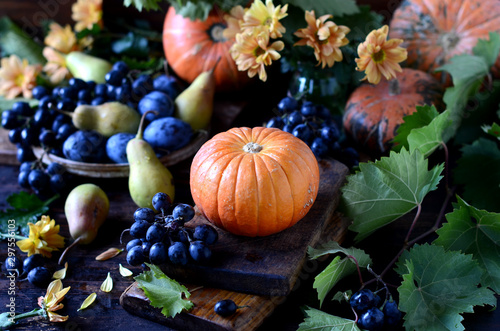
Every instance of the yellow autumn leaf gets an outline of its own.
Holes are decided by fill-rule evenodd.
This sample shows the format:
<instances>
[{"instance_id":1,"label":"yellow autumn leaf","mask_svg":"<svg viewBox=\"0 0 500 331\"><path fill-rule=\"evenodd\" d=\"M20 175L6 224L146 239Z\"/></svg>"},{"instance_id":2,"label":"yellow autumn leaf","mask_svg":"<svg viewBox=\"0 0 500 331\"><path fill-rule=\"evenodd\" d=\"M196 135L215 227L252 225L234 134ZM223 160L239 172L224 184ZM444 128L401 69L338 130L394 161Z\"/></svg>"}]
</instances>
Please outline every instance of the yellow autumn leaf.
<instances>
[{"instance_id":1,"label":"yellow autumn leaf","mask_svg":"<svg viewBox=\"0 0 500 331\"><path fill-rule=\"evenodd\" d=\"M112 258L116 256L122 252L123 250L124 249L113 248L115 247L111 248L110 248L104 252L98 255L95 259L99 261L104 261Z\"/></svg>"},{"instance_id":2,"label":"yellow autumn leaf","mask_svg":"<svg viewBox=\"0 0 500 331\"><path fill-rule=\"evenodd\" d=\"M101 285L100 289L104 292L110 292L113 288L113 281L111 277L109 271L105 280Z\"/></svg>"},{"instance_id":3,"label":"yellow autumn leaf","mask_svg":"<svg viewBox=\"0 0 500 331\"><path fill-rule=\"evenodd\" d=\"M124 267L120 264L119 265L119 270L120 274L124 277L128 277L133 275L133 272L130 270Z\"/></svg>"},{"instance_id":4,"label":"yellow autumn leaf","mask_svg":"<svg viewBox=\"0 0 500 331\"><path fill-rule=\"evenodd\" d=\"M95 293L91 293L83 302L81 306L77 311L79 311L88 308L95 300L97 296L98 295L94 292Z\"/></svg>"},{"instance_id":5,"label":"yellow autumn leaf","mask_svg":"<svg viewBox=\"0 0 500 331\"><path fill-rule=\"evenodd\" d=\"M55 272L54 273L52 278L55 279L63 279L65 278L68 267L68 262L66 262L63 269L58 270Z\"/></svg>"}]
</instances>

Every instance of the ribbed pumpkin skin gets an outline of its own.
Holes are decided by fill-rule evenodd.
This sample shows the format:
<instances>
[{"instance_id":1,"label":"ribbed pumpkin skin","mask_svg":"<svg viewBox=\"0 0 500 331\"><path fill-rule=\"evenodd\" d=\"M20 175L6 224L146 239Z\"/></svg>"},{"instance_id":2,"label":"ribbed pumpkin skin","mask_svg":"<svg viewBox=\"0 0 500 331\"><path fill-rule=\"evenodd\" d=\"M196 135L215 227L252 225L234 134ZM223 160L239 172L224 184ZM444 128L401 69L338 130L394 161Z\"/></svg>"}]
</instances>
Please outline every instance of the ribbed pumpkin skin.
<instances>
[{"instance_id":1,"label":"ribbed pumpkin skin","mask_svg":"<svg viewBox=\"0 0 500 331\"><path fill-rule=\"evenodd\" d=\"M402 46L407 48L408 54L408 66L431 73L445 85L451 85L451 80L440 73L434 73L435 69L448 62L451 57L464 53L470 54L479 39L489 39L489 32L500 32L500 1L496 0L404 0L394 13L390 26L389 33L390 38L399 38L404 40ZM493 71L497 73L500 68L500 61L496 62Z\"/></svg>"},{"instance_id":2,"label":"ribbed pumpkin skin","mask_svg":"<svg viewBox=\"0 0 500 331\"><path fill-rule=\"evenodd\" d=\"M441 84L431 75L419 70L404 68L402 73L398 74L397 78L401 92L395 96L390 93L390 83L386 80L382 80L378 85L366 84L361 85L352 93L347 102L343 119L343 123L346 133L352 137L357 143L376 153L383 153L391 148L391 141L394 137L397 129L403 121L403 117L416 111L416 105L434 105L439 109L442 103L441 99L443 91Z\"/></svg>"},{"instance_id":3,"label":"ribbed pumpkin skin","mask_svg":"<svg viewBox=\"0 0 500 331\"><path fill-rule=\"evenodd\" d=\"M319 168L315 156L306 144L289 133L277 129L260 127L244 128L234 128L216 135L202 146L193 159L190 176L191 193L196 205L209 221L233 234L252 237L269 235L279 232L292 226L305 216L315 201L319 186ZM255 153L246 152L244 148L250 141L263 146L262 151Z\"/></svg>"},{"instance_id":4,"label":"ribbed pumpkin skin","mask_svg":"<svg viewBox=\"0 0 500 331\"><path fill-rule=\"evenodd\" d=\"M163 36L163 46L166 59L169 65L180 78L190 83L201 73L212 69L220 57L220 61L215 68L214 74L216 83L216 92L237 90L246 85L249 80L247 73L239 71L229 52L233 42L229 40L223 39L214 40L211 35L215 34L221 38L221 31L226 27L226 23L223 18L224 13L216 9L212 10L207 19L204 21L197 20L193 21L180 15L176 15L174 8L169 7L164 23Z\"/></svg>"}]
</instances>

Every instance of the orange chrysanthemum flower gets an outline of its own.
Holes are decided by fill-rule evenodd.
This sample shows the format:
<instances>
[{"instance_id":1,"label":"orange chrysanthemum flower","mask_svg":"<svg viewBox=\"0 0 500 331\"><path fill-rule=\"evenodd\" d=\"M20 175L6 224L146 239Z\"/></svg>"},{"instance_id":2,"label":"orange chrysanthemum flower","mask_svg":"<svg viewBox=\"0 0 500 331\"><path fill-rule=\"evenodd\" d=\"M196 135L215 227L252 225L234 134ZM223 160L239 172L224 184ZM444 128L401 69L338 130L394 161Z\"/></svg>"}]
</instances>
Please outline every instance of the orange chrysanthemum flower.
<instances>
[{"instance_id":1,"label":"orange chrysanthemum flower","mask_svg":"<svg viewBox=\"0 0 500 331\"><path fill-rule=\"evenodd\" d=\"M281 56L278 52L284 48L284 43L281 41L276 41L269 45L269 33L266 28L260 27L262 28L254 28L252 33L241 33L236 35L236 42L231 48L231 54L237 65L240 71L244 71L248 70L248 77L254 77L258 72L260 80L265 81L267 80L267 75L265 67L271 65L273 60L274 61L278 60Z\"/></svg>"},{"instance_id":2,"label":"orange chrysanthemum flower","mask_svg":"<svg viewBox=\"0 0 500 331\"><path fill-rule=\"evenodd\" d=\"M227 24L227 28L223 30L223 36L228 40L234 39L236 35L241 32L241 24L243 21L245 10L242 6L234 6L228 14L224 15L224 18Z\"/></svg>"},{"instance_id":3,"label":"orange chrysanthemum flower","mask_svg":"<svg viewBox=\"0 0 500 331\"><path fill-rule=\"evenodd\" d=\"M241 24L241 29L249 31L253 28L263 26L268 28L270 37L274 39L281 37L286 30L284 26L278 21L280 20L288 15L286 12L288 8L288 5L281 7L281 5L275 7L271 0L267 0L265 5L261 0L257 0L252 3L250 8L245 11L243 21Z\"/></svg>"},{"instance_id":4,"label":"orange chrysanthemum flower","mask_svg":"<svg viewBox=\"0 0 500 331\"><path fill-rule=\"evenodd\" d=\"M36 79L41 70L41 65L29 65L27 58L22 60L17 55L11 55L10 57L2 58L0 64L0 95L5 97L7 99L12 99L22 94L23 97L28 98L32 98L32 90L36 85Z\"/></svg>"},{"instance_id":5,"label":"orange chrysanthemum flower","mask_svg":"<svg viewBox=\"0 0 500 331\"><path fill-rule=\"evenodd\" d=\"M402 70L399 63L407 59L407 53L406 49L399 46L403 41L402 39L393 39L387 40L389 26L386 25L379 29L371 31L364 42L358 46L358 56L360 57L355 59L357 66L356 70L361 71L365 71L366 76L361 80L367 80L374 85L380 82L382 75L388 80L396 77L396 72L401 72Z\"/></svg>"},{"instance_id":6,"label":"orange chrysanthemum flower","mask_svg":"<svg viewBox=\"0 0 500 331\"><path fill-rule=\"evenodd\" d=\"M43 308L47 316L51 322L64 322L68 320L68 316L62 316L54 312L61 309L65 306L60 303L64 298L67 293L71 287L63 288L62 280L58 279L51 282L48 287L46 295L38 298L38 305Z\"/></svg>"},{"instance_id":7,"label":"orange chrysanthemum flower","mask_svg":"<svg viewBox=\"0 0 500 331\"><path fill-rule=\"evenodd\" d=\"M60 25L56 23L51 23L49 27L51 29L44 40L45 44L65 54L79 49L76 36L72 29L70 25L66 25L64 28Z\"/></svg>"},{"instance_id":8,"label":"orange chrysanthemum flower","mask_svg":"<svg viewBox=\"0 0 500 331\"><path fill-rule=\"evenodd\" d=\"M21 251L27 252L28 256L35 254L41 254L46 257L50 258L52 255L51 251L58 251L59 249L64 247L64 238L58 234L59 232L60 226L55 224L55 220L51 220L49 216L41 216L41 220L34 224L32 223L28 223L29 229L30 229L28 238L18 241L17 244Z\"/></svg>"},{"instance_id":9,"label":"orange chrysanthemum flower","mask_svg":"<svg viewBox=\"0 0 500 331\"><path fill-rule=\"evenodd\" d=\"M302 39L295 43L294 46L302 46L306 45L313 48L315 56L318 61L318 65L321 64L323 69L325 66L332 67L336 61L338 62L342 61L343 57L340 47L347 45L350 41L346 38L346 34L350 32L349 28L341 25L339 26L331 21L326 21L332 17L332 15L324 15L316 19L315 12L313 11L305 11L305 19L308 24L308 27L301 29L294 33L294 35Z\"/></svg>"},{"instance_id":10,"label":"orange chrysanthemum flower","mask_svg":"<svg viewBox=\"0 0 500 331\"><path fill-rule=\"evenodd\" d=\"M66 66L66 61L64 55L49 47L45 47L43 50L43 54L47 61L47 62L43 68L43 70L47 75L51 83L56 85L66 78L70 78L72 76Z\"/></svg>"},{"instance_id":11,"label":"orange chrysanthemum flower","mask_svg":"<svg viewBox=\"0 0 500 331\"><path fill-rule=\"evenodd\" d=\"M103 26L102 17L102 0L78 0L72 7L72 18L76 23L74 28L77 32L81 31L85 29L91 29L94 24L98 24L101 28Z\"/></svg>"}]
</instances>

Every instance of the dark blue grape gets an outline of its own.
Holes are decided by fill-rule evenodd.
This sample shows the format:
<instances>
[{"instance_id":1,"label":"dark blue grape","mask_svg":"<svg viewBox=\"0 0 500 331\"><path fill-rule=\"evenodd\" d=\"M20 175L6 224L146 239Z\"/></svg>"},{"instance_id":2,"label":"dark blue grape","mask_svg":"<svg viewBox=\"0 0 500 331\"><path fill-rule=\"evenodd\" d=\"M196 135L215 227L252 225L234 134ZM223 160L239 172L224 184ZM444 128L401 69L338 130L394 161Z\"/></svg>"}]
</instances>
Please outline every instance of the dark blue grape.
<instances>
[{"instance_id":1,"label":"dark blue grape","mask_svg":"<svg viewBox=\"0 0 500 331\"><path fill-rule=\"evenodd\" d=\"M292 134L303 141L307 143L309 142L313 135L313 133L312 131L307 124L298 124L293 130Z\"/></svg>"},{"instance_id":2,"label":"dark blue grape","mask_svg":"<svg viewBox=\"0 0 500 331\"><path fill-rule=\"evenodd\" d=\"M191 229L187 228L182 228L178 230L175 235L175 239L183 243L188 245L190 240L190 235L192 238L192 234L193 232Z\"/></svg>"},{"instance_id":3,"label":"dark blue grape","mask_svg":"<svg viewBox=\"0 0 500 331\"><path fill-rule=\"evenodd\" d=\"M78 91L75 87L69 86L64 86L66 87L61 87L59 91L59 96L61 99L65 99L76 100L78 97Z\"/></svg>"},{"instance_id":4,"label":"dark blue grape","mask_svg":"<svg viewBox=\"0 0 500 331\"><path fill-rule=\"evenodd\" d=\"M48 95L43 97L39 100L38 108L39 106L39 109L48 110L55 104L56 100L53 96Z\"/></svg>"},{"instance_id":5,"label":"dark blue grape","mask_svg":"<svg viewBox=\"0 0 500 331\"><path fill-rule=\"evenodd\" d=\"M359 327L370 331L374 331L381 330L384 325L384 314L379 308L373 307L370 308L361 315L358 321L358 325Z\"/></svg>"},{"instance_id":6,"label":"dark blue grape","mask_svg":"<svg viewBox=\"0 0 500 331\"><path fill-rule=\"evenodd\" d=\"M290 125L291 124L287 124L281 129L286 132L291 133L293 132L294 126Z\"/></svg>"},{"instance_id":7,"label":"dark blue grape","mask_svg":"<svg viewBox=\"0 0 500 331\"><path fill-rule=\"evenodd\" d=\"M149 228L151 224L148 222L144 220L138 220L140 221L135 221L130 228L130 235L135 238L141 239L145 239L147 231Z\"/></svg>"},{"instance_id":8,"label":"dark blue grape","mask_svg":"<svg viewBox=\"0 0 500 331\"><path fill-rule=\"evenodd\" d=\"M330 111L331 110L324 106L318 106L317 109L317 116L324 120L329 120L333 117L332 116Z\"/></svg>"},{"instance_id":9,"label":"dark blue grape","mask_svg":"<svg viewBox=\"0 0 500 331\"><path fill-rule=\"evenodd\" d=\"M34 254L24 259L23 264L23 272L26 273L37 267L43 266L46 262L46 259L40 254Z\"/></svg>"},{"instance_id":10,"label":"dark blue grape","mask_svg":"<svg viewBox=\"0 0 500 331\"><path fill-rule=\"evenodd\" d=\"M63 111L74 111L74 110L76 107L76 102L69 98L64 98L60 100L59 100L56 105L56 109Z\"/></svg>"},{"instance_id":11,"label":"dark blue grape","mask_svg":"<svg viewBox=\"0 0 500 331\"><path fill-rule=\"evenodd\" d=\"M387 301L383 309L383 311L385 318L385 323L386 325L395 326L398 324L401 319L402 315L400 310L398 308L398 304L394 301Z\"/></svg>"},{"instance_id":12,"label":"dark blue grape","mask_svg":"<svg viewBox=\"0 0 500 331\"><path fill-rule=\"evenodd\" d=\"M342 161L349 167L357 166L359 163L359 153L352 147L345 147L341 152L342 157Z\"/></svg>"},{"instance_id":13,"label":"dark blue grape","mask_svg":"<svg viewBox=\"0 0 500 331\"><path fill-rule=\"evenodd\" d=\"M103 104L107 101L105 98L101 97L97 96L99 97L96 97L90 101L90 105L95 106L97 106Z\"/></svg>"},{"instance_id":14,"label":"dark blue grape","mask_svg":"<svg viewBox=\"0 0 500 331\"><path fill-rule=\"evenodd\" d=\"M205 264L211 259L212 253L212 252L208 246L202 241L196 240L198 241L192 241L189 246L189 253L192 259L197 262L201 264Z\"/></svg>"},{"instance_id":15,"label":"dark blue grape","mask_svg":"<svg viewBox=\"0 0 500 331\"><path fill-rule=\"evenodd\" d=\"M162 211L165 213L170 207L172 203L172 201L168 194L162 192L158 192L153 196L152 200L152 204L155 210L158 211Z\"/></svg>"},{"instance_id":16,"label":"dark blue grape","mask_svg":"<svg viewBox=\"0 0 500 331\"><path fill-rule=\"evenodd\" d=\"M302 105L300 111L303 116L316 116L317 114L317 110L316 106L313 102L309 101L305 101Z\"/></svg>"},{"instance_id":17,"label":"dark blue grape","mask_svg":"<svg viewBox=\"0 0 500 331\"><path fill-rule=\"evenodd\" d=\"M51 94L48 95L55 99L59 98L59 91L61 87L59 86L57 86L53 88Z\"/></svg>"},{"instance_id":18,"label":"dark blue grape","mask_svg":"<svg viewBox=\"0 0 500 331\"><path fill-rule=\"evenodd\" d=\"M280 100L277 106L280 111L286 113L291 112L297 109L298 105L297 99L290 97L286 97Z\"/></svg>"},{"instance_id":19,"label":"dark blue grape","mask_svg":"<svg viewBox=\"0 0 500 331\"><path fill-rule=\"evenodd\" d=\"M33 116L35 112L35 110L26 102L18 101L20 102L15 102L12 106L12 111L13 111L19 115L27 117Z\"/></svg>"},{"instance_id":20,"label":"dark blue grape","mask_svg":"<svg viewBox=\"0 0 500 331\"><path fill-rule=\"evenodd\" d=\"M62 125L67 123L71 123L71 117L64 114L60 114L56 115L53 121L51 128L52 131L57 133L59 129Z\"/></svg>"},{"instance_id":21,"label":"dark blue grape","mask_svg":"<svg viewBox=\"0 0 500 331\"><path fill-rule=\"evenodd\" d=\"M23 129L22 127L18 127L13 129L12 129L8 132L8 136L9 140L12 144L16 144L21 142L21 132Z\"/></svg>"},{"instance_id":22,"label":"dark blue grape","mask_svg":"<svg viewBox=\"0 0 500 331\"><path fill-rule=\"evenodd\" d=\"M162 226L162 225L158 223L153 223L148 229L146 235L146 240L150 242L155 243L162 241L166 233L166 228Z\"/></svg>"},{"instance_id":23,"label":"dark blue grape","mask_svg":"<svg viewBox=\"0 0 500 331\"><path fill-rule=\"evenodd\" d=\"M167 248L163 242L158 242L154 244L153 244L150 249L149 256L150 261L152 264L159 265L167 262L168 260L168 255Z\"/></svg>"},{"instance_id":24,"label":"dark blue grape","mask_svg":"<svg viewBox=\"0 0 500 331\"><path fill-rule=\"evenodd\" d=\"M154 90L153 84L153 80L151 76L146 74L141 74L137 79L133 81L132 86L132 96L133 100L139 102L141 98L150 92Z\"/></svg>"},{"instance_id":25,"label":"dark blue grape","mask_svg":"<svg viewBox=\"0 0 500 331\"><path fill-rule=\"evenodd\" d=\"M55 193L62 193L65 189L67 187L66 183L66 179L64 175L62 174L56 174L50 177L50 186L51 190Z\"/></svg>"},{"instance_id":26,"label":"dark blue grape","mask_svg":"<svg viewBox=\"0 0 500 331\"><path fill-rule=\"evenodd\" d=\"M89 87L87 83L81 79L72 77L68 81L68 85L77 91L84 90L88 89Z\"/></svg>"},{"instance_id":27,"label":"dark blue grape","mask_svg":"<svg viewBox=\"0 0 500 331\"><path fill-rule=\"evenodd\" d=\"M43 170L39 169L33 169L29 174L28 179L30 186L35 190L39 191L43 191L48 188L50 183L50 179L49 175L44 172Z\"/></svg>"},{"instance_id":28,"label":"dark blue grape","mask_svg":"<svg viewBox=\"0 0 500 331\"><path fill-rule=\"evenodd\" d=\"M5 129L9 130L17 128L23 123L22 119L20 118L18 114L17 114L11 110L6 110L2 112L2 117L1 126Z\"/></svg>"},{"instance_id":29,"label":"dark blue grape","mask_svg":"<svg viewBox=\"0 0 500 331\"><path fill-rule=\"evenodd\" d=\"M48 109L44 109L40 108L35 112L33 119L33 124L38 128L51 128L54 118L51 113Z\"/></svg>"},{"instance_id":30,"label":"dark blue grape","mask_svg":"<svg viewBox=\"0 0 500 331\"><path fill-rule=\"evenodd\" d=\"M287 118L287 124L291 125L294 127L304 122L304 116L299 112L301 111L294 111L288 115Z\"/></svg>"},{"instance_id":31,"label":"dark blue grape","mask_svg":"<svg viewBox=\"0 0 500 331\"><path fill-rule=\"evenodd\" d=\"M372 291L368 289L362 289L352 295L349 302L352 308L359 312L365 311L369 308L374 307L375 296L374 295Z\"/></svg>"},{"instance_id":32,"label":"dark blue grape","mask_svg":"<svg viewBox=\"0 0 500 331\"><path fill-rule=\"evenodd\" d=\"M152 242L144 241L143 241L141 246L143 254L146 258L149 258L150 248L151 248L153 244Z\"/></svg>"},{"instance_id":33,"label":"dark blue grape","mask_svg":"<svg viewBox=\"0 0 500 331\"><path fill-rule=\"evenodd\" d=\"M112 70L107 73L106 72L105 79L106 83L112 86L118 86L120 85L122 80L125 76L125 73L121 71L117 70Z\"/></svg>"},{"instance_id":34,"label":"dark blue grape","mask_svg":"<svg viewBox=\"0 0 500 331\"><path fill-rule=\"evenodd\" d=\"M216 229L210 225L206 224L202 224L195 227L194 231L193 236L194 239L204 241L207 245L211 245L217 242L218 238L218 233Z\"/></svg>"},{"instance_id":35,"label":"dark blue grape","mask_svg":"<svg viewBox=\"0 0 500 331\"><path fill-rule=\"evenodd\" d=\"M126 259L128 264L132 266L138 266L144 263L145 261L145 257L142 250L142 245L138 245L133 247L128 251Z\"/></svg>"},{"instance_id":36,"label":"dark blue grape","mask_svg":"<svg viewBox=\"0 0 500 331\"><path fill-rule=\"evenodd\" d=\"M44 267L40 266L36 267L28 272L28 274L27 278L30 283L38 287L39 287L43 288L47 286L50 281L52 277L52 275L48 269Z\"/></svg>"},{"instance_id":37,"label":"dark blue grape","mask_svg":"<svg viewBox=\"0 0 500 331\"><path fill-rule=\"evenodd\" d=\"M96 86L97 85L95 81L86 81L87 89L90 91L94 91Z\"/></svg>"},{"instance_id":38,"label":"dark blue grape","mask_svg":"<svg viewBox=\"0 0 500 331\"><path fill-rule=\"evenodd\" d=\"M51 176L58 174L63 174L66 172L66 168L62 165L56 162L53 162L49 164L46 169L46 172Z\"/></svg>"},{"instance_id":39,"label":"dark blue grape","mask_svg":"<svg viewBox=\"0 0 500 331\"><path fill-rule=\"evenodd\" d=\"M56 135L53 131L49 130L44 130L40 133L39 137L39 141L43 148L44 147L52 147L56 145Z\"/></svg>"},{"instance_id":40,"label":"dark blue grape","mask_svg":"<svg viewBox=\"0 0 500 331\"><path fill-rule=\"evenodd\" d=\"M129 66L123 61L118 61L114 63L112 67L112 70L115 70L121 72L123 75L124 76L130 71Z\"/></svg>"},{"instance_id":41,"label":"dark blue grape","mask_svg":"<svg viewBox=\"0 0 500 331\"><path fill-rule=\"evenodd\" d=\"M323 140L328 144L332 144L334 142L339 140L340 136L340 132L336 125L331 125L327 126L324 126L321 128L320 135Z\"/></svg>"},{"instance_id":42,"label":"dark blue grape","mask_svg":"<svg viewBox=\"0 0 500 331\"><path fill-rule=\"evenodd\" d=\"M17 147L16 156L17 160L21 163L35 160L37 158L36 157L33 152L31 147L27 146L22 146L20 143Z\"/></svg>"},{"instance_id":43,"label":"dark blue grape","mask_svg":"<svg viewBox=\"0 0 500 331\"><path fill-rule=\"evenodd\" d=\"M92 95L90 91L86 89L83 89L78 92L78 100L81 101L86 102L84 103L89 104L92 98Z\"/></svg>"},{"instance_id":44,"label":"dark blue grape","mask_svg":"<svg viewBox=\"0 0 500 331\"><path fill-rule=\"evenodd\" d=\"M30 171L20 171L18 175L18 183L21 187L25 189L29 189L31 187L29 183L29 175Z\"/></svg>"},{"instance_id":45,"label":"dark blue grape","mask_svg":"<svg viewBox=\"0 0 500 331\"><path fill-rule=\"evenodd\" d=\"M39 85L40 86L35 86L32 91L32 97L35 99L39 100L44 97L44 96L49 95L49 91L43 86Z\"/></svg>"},{"instance_id":46,"label":"dark blue grape","mask_svg":"<svg viewBox=\"0 0 500 331\"><path fill-rule=\"evenodd\" d=\"M319 158L325 157L328 153L328 147L327 145L322 138L316 137L311 144L311 149L314 155Z\"/></svg>"},{"instance_id":47,"label":"dark blue grape","mask_svg":"<svg viewBox=\"0 0 500 331\"><path fill-rule=\"evenodd\" d=\"M63 123L59 128L57 132L56 139L61 142L66 140L69 136L76 132L77 130L73 124L71 123Z\"/></svg>"},{"instance_id":48,"label":"dark blue grape","mask_svg":"<svg viewBox=\"0 0 500 331\"><path fill-rule=\"evenodd\" d=\"M193 207L187 204L179 204L172 210L172 215L179 223L183 224L193 219L195 215L195 212Z\"/></svg>"},{"instance_id":49,"label":"dark blue grape","mask_svg":"<svg viewBox=\"0 0 500 331\"><path fill-rule=\"evenodd\" d=\"M127 243L126 248L127 252L131 250L133 247L138 246L142 246L142 240L137 238L131 240Z\"/></svg>"},{"instance_id":50,"label":"dark blue grape","mask_svg":"<svg viewBox=\"0 0 500 331\"><path fill-rule=\"evenodd\" d=\"M186 247L183 243L179 242L174 242L168 249L168 256L170 260L173 264L180 265L186 265L188 262L188 251Z\"/></svg>"},{"instance_id":51,"label":"dark blue grape","mask_svg":"<svg viewBox=\"0 0 500 331\"><path fill-rule=\"evenodd\" d=\"M96 85L94 89L94 93L96 97L100 97L105 98L107 97L107 94L108 88L106 84L101 83Z\"/></svg>"},{"instance_id":52,"label":"dark blue grape","mask_svg":"<svg viewBox=\"0 0 500 331\"><path fill-rule=\"evenodd\" d=\"M21 144L24 146L38 145L39 140L38 138L39 132L35 127L31 126L30 127L26 127L22 129L20 134L21 136Z\"/></svg>"},{"instance_id":53,"label":"dark blue grape","mask_svg":"<svg viewBox=\"0 0 500 331\"><path fill-rule=\"evenodd\" d=\"M224 299L226 300L221 300L216 303L214 307L214 311L219 315L225 317L232 315L237 311L238 307L235 303L235 302L229 299Z\"/></svg>"},{"instance_id":54,"label":"dark blue grape","mask_svg":"<svg viewBox=\"0 0 500 331\"><path fill-rule=\"evenodd\" d=\"M32 162L23 162L20 166L19 171L22 172L30 172L33 167L34 163Z\"/></svg>"},{"instance_id":55,"label":"dark blue grape","mask_svg":"<svg viewBox=\"0 0 500 331\"><path fill-rule=\"evenodd\" d=\"M280 117L274 117L270 119L266 125L266 127L271 128L275 128L282 129L285 124L282 118Z\"/></svg>"},{"instance_id":56,"label":"dark blue grape","mask_svg":"<svg viewBox=\"0 0 500 331\"><path fill-rule=\"evenodd\" d=\"M107 99L108 101L112 101L116 100L116 90L118 86L110 85L112 84L107 84Z\"/></svg>"},{"instance_id":57,"label":"dark blue grape","mask_svg":"<svg viewBox=\"0 0 500 331\"><path fill-rule=\"evenodd\" d=\"M15 271L19 276L23 271L23 262L19 257L15 256L10 256L6 258L6 259L3 266L6 272L11 272Z\"/></svg>"},{"instance_id":58,"label":"dark blue grape","mask_svg":"<svg viewBox=\"0 0 500 331\"><path fill-rule=\"evenodd\" d=\"M153 210L149 208L147 208L141 207L143 208L139 208L135 211L133 216L136 221L140 220L144 220L149 222L152 223L155 219L155 214Z\"/></svg>"}]
</instances>

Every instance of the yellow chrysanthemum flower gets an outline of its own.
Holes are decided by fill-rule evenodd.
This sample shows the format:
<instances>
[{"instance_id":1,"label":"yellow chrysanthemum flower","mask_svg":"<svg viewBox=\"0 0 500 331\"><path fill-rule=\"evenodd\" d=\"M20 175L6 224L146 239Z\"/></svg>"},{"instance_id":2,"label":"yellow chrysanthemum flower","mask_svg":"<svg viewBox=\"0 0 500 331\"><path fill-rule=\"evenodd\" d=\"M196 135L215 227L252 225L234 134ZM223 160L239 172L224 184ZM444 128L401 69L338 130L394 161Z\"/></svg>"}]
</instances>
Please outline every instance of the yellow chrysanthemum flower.
<instances>
[{"instance_id":1,"label":"yellow chrysanthemum flower","mask_svg":"<svg viewBox=\"0 0 500 331\"><path fill-rule=\"evenodd\" d=\"M227 24L227 28L223 30L223 37L229 40L234 39L236 35L241 32L241 26L240 26L243 21L245 11L242 6L234 6L228 14L224 15L224 18Z\"/></svg>"},{"instance_id":2,"label":"yellow chrysanthemum flower","mask_svg":"<svg viewBox=\"0 0 500 331\"><path fill-rule=\"evenodd\" d=\"M28 238L18 241L17 244L21 251L27 252L28 256L35 254L41 254L46 257L50 258L52 255L51 251L58 251L59 249L64 247L64 237L59 235L60 226L55 224L55 220L51 220L49 216L42 216L40 221L34 223L28 223L29 229L30 229Z\"/></svg>"},{"instance_id":3,"label":"yellow chrysanthemum flower","mask_svg":"<svg viewBox=\"0 0 500 331\"><path fill-rule=\"evenodd\" d=\"M258 72L260 80L265 81L267 80L267 75L265 67L271 65L273 60L274 61L278 60L281 56L278 52L284 48L284 43L281 41L276 41L269 45L269 31L263 27L254 28L251 33L245 32L236 35L236 42L231 48L231 55L235 61L240 71L244 71L248 70L249 77L254 77Z\"/></svg>"},{"instance_id":4,"label":"yellow chrysanthemum flower","mask_svg":"<svg viewBox=\"0 0 500 331\"><path fill-rule=\"evenodd\" d=\"M65 56L57 51L49 47L45 47L43 50L43 54L47 61L47 62L43 68L43 70L47 75L51 83L56 85L66 78L70 78L72 76L66 66Z\"/></svg>"},{"instance_id":5,"label":"yellow chrysanthemum flower","mask_svg":"<svg viewBox=\"0 0 500 331\"><path fill-rule=\"evenodd\" d=\"M5 97L7 99L12 99L22 94L23 97L28 98L32 98L32 90L36 85L36 79L41 70L41 65L29 65L27 58L22 60L17 55L11 55L10 57L2 58L0 62L0 95Z\"/></svg>"},{"instance_id":6,"label":"yellow chrysanthemum flower","mask_svg":"<svg viewBox=\"0 0 500 331\"><path fill-rule=\"evenodd\" d=\"M305 11L305 19L308 25L308 27L298 30L293 34L301 39L293 45L296 46L302 46L306 45L312 47L314 50L314 55L323 68L326 66L331 67L335 64L333 63L342 61L343 57L340 47L347 45L350 41L346 38L346 34L350 32L349 28L341 25L339 26L331 21L326 21L332 17L332 15L324 15L316 19L315 12L313 11Z\"/></svg>"},{"instance_id":7,"label":"yellow chrysanthemum flower","mask_svg":"<svg viewBox=\"0 0 500 331\"><path fill-rule=\"evenodd\" d=\"M366 76L362 80L367 80L371 83L376 84L380 82L382 75L388 80L396 77L396 72L401 72L402 70L399 63L407 59L407 52L405 48L398 46L404 41L401 39L393 39L387 40L389 26L386 25L381 28L370 32L365 41L358 46L358 56L360 57L355 59L357 66L356 70L361 71L365 71Z\"/></svg>"},{"instance_id":8,"label":"yellow chrysanthemum flower","mask_svg":"<svg viewBox=\"0 0 500 331\"><path fill-rule=\"evenodd\" d=\"M103 26L102 17L102 0L78 0L72 7L72 18L76 23L74 27L77 32L81 31L85 29L91 29L94 24L98 24L101 28Z\"/></svg>"},{"instance_id":9,"label":"yellow chrysanthemum flower","mask_svg":"<svg viewBox=\"0 0 500 331\"><path fill-rule=\"evenodd\" d=\"M66 25L64 28L60 25L56 23L51 23L49 27L49 32L45 38L44 41L45 44L65 54L79 49L76 36L72 29L70 25Z\"/></svg>"},{"instance_id":10,"label":"yellow chrysanthemum flower","mask_svg":"<svg viewBox=\"0 0 500 331\"><path fill-rule=\"evenodd\" d=\"M58 279L51 282L48 287L46 295L38 298L38 305L45 310L47 316L51 322L64 322L68 320L68 316L62 316L54 312L61 309L65 306L60 303L71 287L63 288L62 280Z\"/></svg>"},{"instance_id":11,"label":"yellow chrysanthemum flower","mask_svg":"<svg viewBox=\"0 0 500 331\"><path fill-rule=\"evenodd\" d=\"M274 39L282 37L282 35L286 30L284 26L278 21L280 20L288 15L286 12L288 8L288 3L282 7L280 5L275 7L272 0L267 0L265 5L261 0L257 0L252 3L249 9L246 10L240 27L245 30L261 26L267 27L269 30L269 36Z\"/></svg>"}]
</instances>

